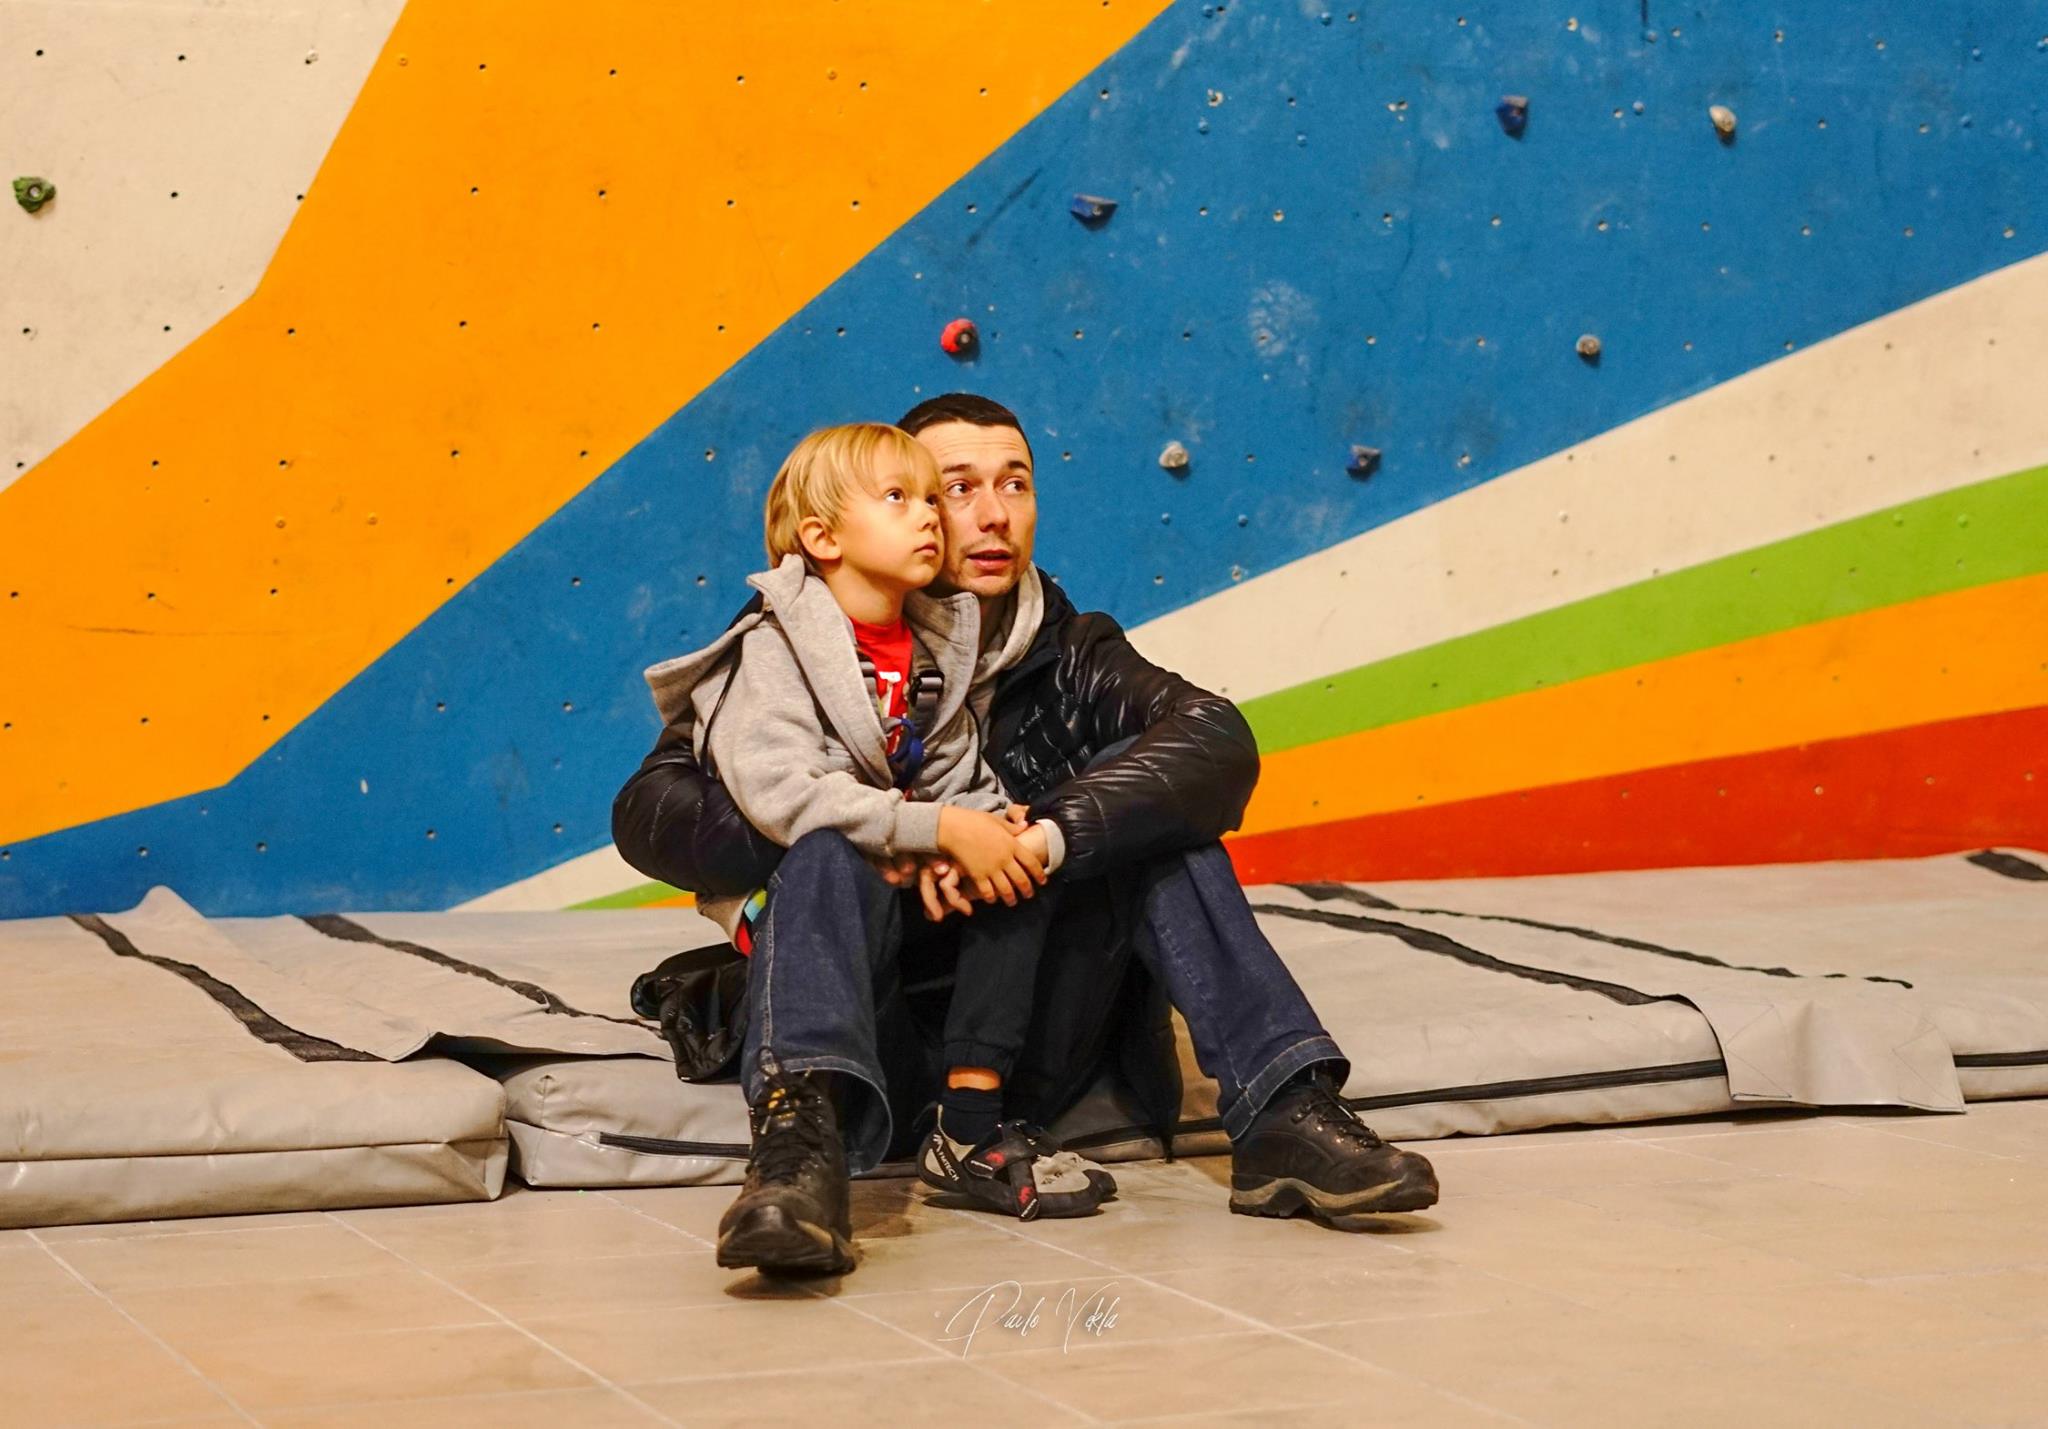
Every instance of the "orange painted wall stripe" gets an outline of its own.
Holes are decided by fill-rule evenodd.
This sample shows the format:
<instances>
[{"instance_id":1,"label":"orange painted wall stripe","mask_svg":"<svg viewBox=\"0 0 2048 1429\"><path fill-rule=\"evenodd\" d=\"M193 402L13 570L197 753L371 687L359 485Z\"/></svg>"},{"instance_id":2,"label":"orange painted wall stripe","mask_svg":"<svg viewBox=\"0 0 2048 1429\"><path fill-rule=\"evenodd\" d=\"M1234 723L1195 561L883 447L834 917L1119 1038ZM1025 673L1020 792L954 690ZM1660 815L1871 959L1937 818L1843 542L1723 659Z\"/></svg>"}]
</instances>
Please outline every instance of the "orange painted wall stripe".
<instances>
[{"instance_id":1,"label":"orange painted wall stripe","mask_svg":"<svg viewBox=\"0 0 2048 1429\"><path fill-rule=\"evenodd\" d=\"M785 320L1150 21L1166 0L832 3L562 6L531 0L414 0L405 10L256 294L0 496L0 723L0 840L24 839L224 784Z\"/></svg>"},{"instance_id":2,"label":"orange painted wall stripe","mask_svg":"<svg viewBox=\"0 0 2048 1429\"><path fill-rule=\"evenodd\" d=\"M1300 748L1268 757L1242 832L1249 835L1798 744L2048 703L2048 576L2031 576L1860 613Z\"/></svg>"}]
</instances>

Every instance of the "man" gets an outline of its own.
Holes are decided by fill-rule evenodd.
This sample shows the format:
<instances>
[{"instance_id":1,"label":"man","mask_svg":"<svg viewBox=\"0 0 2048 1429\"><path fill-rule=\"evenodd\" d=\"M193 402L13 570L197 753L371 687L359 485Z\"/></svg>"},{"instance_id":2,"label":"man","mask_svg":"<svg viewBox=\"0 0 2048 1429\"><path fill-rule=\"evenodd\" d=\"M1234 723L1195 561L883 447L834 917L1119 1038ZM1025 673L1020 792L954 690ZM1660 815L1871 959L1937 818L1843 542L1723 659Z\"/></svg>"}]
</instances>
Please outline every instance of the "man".
<instances>
[{"instance_id":1,"label":"man","mask_svg":"<svg viewBox=\"0 0 2048 1429\"><path fill-rule=\"evenodd\" d=\"M1043 594L1024 653L997 673L986 728L988 758L1012 797L1058 828L1057 903L1041 969L1029 1051L1009 1085L1010 1115L1048 1122L1082 1093L1106 1057L1115 1058L1169 1151L1181 1089L1163 997L1184 1015L1200 1068L1220 1085L1219 1115L1233 1145L1232 1211L1284 1217L1303 1210L1336 1229L1362 1229L1364 1215L1433 1205L1438 1185L1426 1159L1385 1145L1336 1096L1351 1069L1256 924L1218 839L1238 824L1257 778L1257 746L1236 707L1143 660L1107 614L1079 612L1051 580L1029 582L1037 513L1031 448L1015 415L986 397L952 393L920 403L898 422L935 455L948 543L941 585L980 597L984 650L1019 649L1020 584ZM781 965L806 967L804 1008L769 1037L750 1024L746 1088L756 1130L745 1187L721 1223L720 1263L776 1270L851 1268L842 1115L861 1171L906 1142L893 1110L915 1112L929 1095L931 1068L906 991L918 966L943 973L948 925L905 917L904 903L922 904L928 919L973 912L943 869L918 869L919 898L896 892L907 868L874 869L837 836L808 837L786 854L747 825L724 791L698 767L688 742L668 729L614 802L614 843L640 872L699 893L743 893L768 883L770 909L783 909ZM758 951L749 977L750 1018L761 1013Z\"/></svg>"}]
</instances>

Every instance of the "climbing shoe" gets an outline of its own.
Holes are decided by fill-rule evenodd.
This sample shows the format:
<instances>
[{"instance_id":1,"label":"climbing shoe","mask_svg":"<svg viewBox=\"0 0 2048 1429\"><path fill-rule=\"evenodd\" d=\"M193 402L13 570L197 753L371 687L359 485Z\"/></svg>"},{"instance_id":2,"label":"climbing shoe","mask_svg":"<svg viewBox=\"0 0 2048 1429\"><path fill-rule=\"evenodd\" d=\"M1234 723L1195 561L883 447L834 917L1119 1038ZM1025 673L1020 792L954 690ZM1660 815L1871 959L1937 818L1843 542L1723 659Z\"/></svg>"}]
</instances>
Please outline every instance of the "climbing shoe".
<instances>
[{"instance_id":1,"label":"climbing shoe","mask_svg":"<svg viewBox=\"0 0 2048 1429\"><path fill-rule=\"evenodd\" d=\"M1389 1146L1343 1103L1325 1070L1320 1065L1282 1086L1233 1145L1231 1212L1284 1218L1304 1211L1324 1225L1343 1230L1363 1229L1374 1214L1420 1210L1437 1202L1439 1187L1432 1167L1425 1157Z\"/></svg>"},{"instance_id":2,"label":"climbing shoe","mask_svg":"<svg viewBox=\"0 0 2048 1429\"><path fill-rule=\"evenodd\" d=\"M716 1257L720 1267L752 1267L771 1274L843 1274L854 1268L850 1219L849 1178L834 1105L824 1086L812 1074L784 1072L769 1053L762 1056L766 1081L756 1104L750 1109L751 1149L743 1190L719 1221Z\"/></svg>"},{"instance_id":3,"label":"climbing shoe","mask_svg":"<svg viewBox=\"0 0 2048 1429\"><path fill-rule=\"evenodd\" d=\"M971 1147L954 1141L946 1134L943 1115L926 1140L919 1159L919 1179L928 1186L971 1205L1026 1220L1088 1215L1117 1192L1110 1173L1059 1147L1040 1127L1020 1121L1001 1121L992 1135Z\"/></svg>"}]
</instances>

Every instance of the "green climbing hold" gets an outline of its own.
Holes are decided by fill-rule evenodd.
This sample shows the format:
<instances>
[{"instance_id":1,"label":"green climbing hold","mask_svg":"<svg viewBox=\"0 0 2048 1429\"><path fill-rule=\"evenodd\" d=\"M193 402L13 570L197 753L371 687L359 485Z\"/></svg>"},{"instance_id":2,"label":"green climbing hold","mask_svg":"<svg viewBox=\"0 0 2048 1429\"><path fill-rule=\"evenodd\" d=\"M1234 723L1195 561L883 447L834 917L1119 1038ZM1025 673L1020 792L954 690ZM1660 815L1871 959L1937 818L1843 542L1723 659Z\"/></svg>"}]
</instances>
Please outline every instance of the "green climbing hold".
<instances>
[{"instance_id":1,"label":"green climbing hold","mask_svg":"<svg viewBox=\"0 0 2048 1429\"><path fill-rule=\"evenodd\" d=\"M30 176L16 178L13 182L15 198L22 208L34 214L56 194L55 186L43 178Z\"/></svg>"}]
</instances>

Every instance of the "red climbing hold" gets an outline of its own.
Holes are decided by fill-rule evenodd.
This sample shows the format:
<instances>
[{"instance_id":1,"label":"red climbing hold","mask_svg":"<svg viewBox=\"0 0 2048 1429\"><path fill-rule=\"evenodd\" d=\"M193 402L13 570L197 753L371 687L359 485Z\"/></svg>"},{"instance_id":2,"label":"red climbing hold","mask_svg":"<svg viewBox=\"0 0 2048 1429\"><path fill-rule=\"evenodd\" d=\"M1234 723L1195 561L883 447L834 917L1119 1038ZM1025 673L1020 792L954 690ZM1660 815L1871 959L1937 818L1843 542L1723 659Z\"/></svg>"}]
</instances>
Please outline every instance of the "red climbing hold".
<instances>
[{"instance_id":1,"label":"red climbing hold","mask_svg":"<svg viewBox=\"0 0 2048 1429\"><path fill-rule=\"evenodd\" d=\"M972 320L962 317L951 321L943 330L940 340L941 348L950 355L960 356L971 354L978 342L978 332Z\"/></svg>"}]
</instances>

